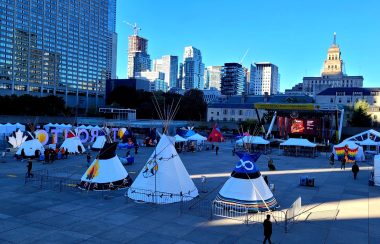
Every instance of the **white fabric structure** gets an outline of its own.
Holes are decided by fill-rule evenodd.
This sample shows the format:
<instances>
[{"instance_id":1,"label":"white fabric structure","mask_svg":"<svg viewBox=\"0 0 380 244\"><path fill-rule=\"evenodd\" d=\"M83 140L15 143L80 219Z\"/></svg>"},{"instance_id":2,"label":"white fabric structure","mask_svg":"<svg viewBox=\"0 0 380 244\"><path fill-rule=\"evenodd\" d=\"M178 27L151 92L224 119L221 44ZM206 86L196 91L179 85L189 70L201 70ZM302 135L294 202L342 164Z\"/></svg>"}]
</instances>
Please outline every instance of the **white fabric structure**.
<instances>
[{"instance_id":1,"label":"white fabric structure","mask_svg":"<svg viewBox=\"0 0 380 244\"><path fill-rule=\"evenodd\" d=\"M49 123L43 126L43 128L47 131L51 130L49 129L53 127L54 127L54 128L63 130L67 129L71 129L72 127L72 125L71 124L67 124L61 123L63 124L54 123L56 124Z\"/></svg>"},{"instance_id":2,"label":"white fabric structure","mask_svg":"<svg viewBox=\"0 0 380 244\"><path fill-rule=\"evenodd\" d=\"M187 171L174 147L173 143L164 133L154 151L128 191L128 197L135 200L163 204L189 200L198 196L198 191Z\"/></svg>"},{"instance_id":3,"label":"white fabric structure","mask_svg":"<svg viewBox=\"0 0 380 244\"><path fill-rule=\"evenodd\" d=\"M72 138L66 138L64 142L62 144L60 148L60 149L65 148L63 149L68 150L69 153L80 153L78 149L79 146L82 150L82 153L86 151L86 150L81 142L79 138L75 137L70 137Z\"/></svg>"},{"instance_id":4,"label":"white fabric structure","mask_svg":"<svg viewBox=\"0 0 380 244\"><path fill-rule=\"evenodd\" d=\"M103 148L104 145L106 141L106 137L103 135L101 136L96 137L96 139L91 148L93 150L101 150L99 149Z\"/></svg>"},{"instance_id":5,"label":"white fabric structure","mask_svg":"<svg viewBox=\"0 0 380 244\"><path fill-rule=\"evenodd\" d=\"M316 147L316 144L313 143L306 139L296 138L290 138L284 142L281 143L280 146L291 146L308 147Z\"/></svg>"},{"instance_id":6,"label":"white fabric structure","mask_svg":"<svg viewBox=\"0 0 380 244\"><path fill-rule=\"evenodd\" d=\"M357 141L358 144L362 146L379 146L380 144L380 142L377 142L368 138L362 141Z\"/></svg>"},{"instance_id":7,"label":"white fabric structure","mask_svg":"<svg viewBox=\"0 0 380 244\"><path fill-rule=\"evenodd\" d=\"M346 139L345 141L362 141L366 139L367 138L369 138L375 141L380 141L380 132L379 132L375 130L372 129L368 130L353 136Z\"/></svg>"},{"instance_id":8,"label":"white fabric structure","mask_svg":"<svg viewBox=\"0 0 380 244\"><path fill-rule=\"evenodd\" d=\"M207 138L197 133L187 138L188 141L198 141L196 142L206 141L207 139Z\"/></svg>"},{"instance_id":9,"label":"white fabric structure","mask_svg":"<svg viewBox=\"0 0 380 244\"><path fill-rule=\"evenodd\" d=\"M374 160L374 183L376 186L380 186L380 155L375 155Z\"/></svg>"},{"instance_id":10,"label":"white fabric structure","mask_svg":"<svg viewBox=\"0 0 380 244\"><path fill-rule=\"evenodd\" d=\"M347 145L350 149L354 149L358 148L358 151L355 157L355 160L358 161L364 161L365 159L365 157L363 147L358 145L359 142L357 142L349 140L345 140L340 143L334 146L333 152L335 160L338 160L338 157L335 150L335 147L344 147Z\"/></svg>"},{"instance_id":11,"label":"white fabric structure","mask_svg":"<svg viewBox=\"0 0 380 244\"><path fill-rule=\"evenodd\" d=\"M188 140L182 137L177 134L177 135L174 136L175 140L175 142L184 142L188 141Z\"/></svg>"},{"instance_id":12,"label":"white fabric structure","mask_svg":"<svg viewBox=\"0 0 380 244\"><path fill-rule=\"evenodd\" d=\"M86 172L81 178L81 181L90 182L90 180L86 179L87 178L88 170L91 169L94 164L98 163L98 167L99 173L91 180L91 183L106 183L115 182L123 179L127 177L128 173L117 156L114 157L109 159L104 160L100 159L95 159L92 163L89 168Z\"/></svg>"},{"instance_id":13,"label":"white fabric structure","mask_svg":"<svg viewBox=\"0 0 380 244\"><path fill-rule=\"evenodd\" d=\"M266 145L270 143L270 142L266 140L259 136L244 136L244 137L236 141L236 144L240 146L244 144L249 144Z\"/></svg>"},{"instance_id":14,"label":"white fabric structure","mask_svg":"<svg viewBox=\"0 0 380 244\"><path fill-rule=\"evenodd\" d=\"M24 150L25 156L28 157L34 157L37 150L39 150L42 155L44 151L44 147L43 146L38 139L32 139L34 140L29 140L24 142L19 148L16 153L16 155L22 156L21 155L22 150Z\"/></svg>"}]
</instances>

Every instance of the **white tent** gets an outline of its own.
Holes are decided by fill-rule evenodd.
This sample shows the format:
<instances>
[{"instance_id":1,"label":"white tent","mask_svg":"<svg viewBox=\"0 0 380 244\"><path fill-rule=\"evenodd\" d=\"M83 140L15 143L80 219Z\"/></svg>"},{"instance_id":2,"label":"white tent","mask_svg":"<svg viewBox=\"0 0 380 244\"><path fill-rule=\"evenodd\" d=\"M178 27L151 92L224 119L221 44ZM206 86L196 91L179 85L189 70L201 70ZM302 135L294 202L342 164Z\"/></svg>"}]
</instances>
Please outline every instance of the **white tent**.
<instances>
[{"instance_id":1,"label":"white tent","mask_svg":"<svg viewBox=\"0 0 380 244\"><path fill-rule=\"evenodd\" d=\"M173 143L164 133L154 151L128 191L128 197L135 200L163 204L189 200L198 196L198 191L187 171L174 147Z\"/></svg>"},{"instance_id":2,"label":"white tent","mask_svg":"<svg viewBox=\"0 0 380 244\"><path fill-rule=\"evenodd\" d=\"M334 146L333 151L334 156L335 160L338 160L338 157L335 148L344 147L347 145L351 150L358 148L357 155L356 153L355 160L358 161L364 161L365 159L364 150L363 152L363 147L358 145L358 142L347 140L345 140L340 143Z\"/></svg>"},{"instance_id":3,"label":"white tent","mask_svg":"<svg viewBox=\"0 0 380 244\"><path fill-rule=\"evenodd\" d=\"M96 137L96 139L91 148L91 149L95 151L99 151L102 147L103 148L104 145L106 141L106 137L104 135Z\"/></svg>"},{"instance_id":4,"label":"white tent","mask_svg":"<svg viewBox=\"0 0 380 244\"><path fill-rule=\"evenodd\" d=\"M374 183L376 186L380 186L380 155L375 155L374 160Z\"/></svg>"},{"instance_id":5,"label":"white tent","mask_svg":"<svg viewBox=\"0 0 380 244\"><path fill-rule=\"evenodd\" d=\"M278 205L277 202L268 186L264 180L255 162L258 158L256 153L255 158L246 153L245 153L237 164L229 179L225 183L219 192L216 198L219 201L236 204L241 204L246 206L250 212L266 211L275 209Z\"/></svg>"},{"instance_id":6,"label":"white tent","mask_svg":"<svg viewBox=\"0 0 380 244\"><path fill-rule=\"evenodd\" d=\"M115 190L129 186L131 184L132 180L118 157L115 152L118 143L106 143L99 153L98 158L94 160L81 178L80 188L87 190Z\"/></svg>"},{"instance_id":7,"label":"white tent","mask_svg":"<svg viewBox=\"0 0 380 244\"><path fill-rule=\"evenodd\" d=\"M369 138L366 139L362 141L357 141L358 144L362 146L379 146L380 144L380 142L377 142Z\"/></svg>"},{"instance_id":8,"label":"white tent","mask_svg":"<svg viewBox=\"0 0 380 244\"><path fill-rule=\"evenodd\" d=\"M44 147L43 146L38 139L32 139L34 140L29 140L24 142L19 148L15 154L21 156L22 152L22 150L24 150L25 156L28 157L34 157L36 153L37 150L39 150L42 155L44 151Z\"/></svg>"},{"instance_id":9,"label":"white tent","mask_svg":"<svg viewBox=\"0 0 380 244\"><path fill-rule=\"evenodd\" d=\"M175 140L175 142L184 142L188 141L188 140L182 137L177 134L177 135L174 136Z\"/></svg>"},{"instance_id":10,"label":"white tent","mask_svg":"<svg viewBox=\"0 0 380 244\"><path fill-rule=\"evenodd\" d=\"M80 153L78 149L79 146L82 150L81 151L82 153L86 151L83 145L78 137L72 137L70 138L66 138L64 142L62 144L60 148L60 149L65 148L63 149L68 150L69 153Z\"/></svg>"},{"instance_id":11,"label":"white tent","mask_svg":"<svg viewBox=\"0 0 380 244\"><path fill-rule=\"evenodd\" d=\"M244 136L244 137L236 141L236 145L251 144L266 145L270 143L270 142L266 140L259 136Z\"/></svg>"},{"instance_id":12,"label":"white tent","mask_svg":"<svg viewBox=\"0 0 380 244\"><path fill-rule=\"evenodd\" d=\"M25 131L25 125L19 124L21 123L17 123L15 124L16 128L16 129L20 129L21 131Z\"/></svg>"},{"instance_id":13,"label":"white tent","mask_svg":"<svg viewBox=\"0 0 380 244\"><path fill-rule=\"evenodd\" d=\"M188 141L198 141L196 142L206 141L207 139L207 138L197 133L187 138Z\"/></svg>"},{"instance_id":14,"label":"white tent","mask_svg":"<svg viewBox=\"0 0 380 244\"><path fill-rule=\"evenodd\" d=\"M284 142L280 143L280 146L290 146L307 147L316 147L316 144L313 143L306 139L296 138L290 138Z\"/></svg>"}]
</instances>

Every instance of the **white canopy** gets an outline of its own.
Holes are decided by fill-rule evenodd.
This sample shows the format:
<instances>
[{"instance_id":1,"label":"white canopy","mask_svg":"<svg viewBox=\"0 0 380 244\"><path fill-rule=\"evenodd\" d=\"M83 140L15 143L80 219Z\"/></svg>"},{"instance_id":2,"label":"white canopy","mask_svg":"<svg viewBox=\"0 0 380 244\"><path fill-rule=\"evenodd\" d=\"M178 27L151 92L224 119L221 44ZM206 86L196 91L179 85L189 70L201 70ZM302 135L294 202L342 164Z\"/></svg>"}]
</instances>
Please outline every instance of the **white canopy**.
<instances>
[{"instance_id":1,"label":"white canopy","mask_svg":"<svg viewBox=\"0 0 380 244\"><path fill-rule=\"evenodd\" d=\"M175 140L175 142L184 142L188 141L188 140L182 137L177 134L177 135L174 136Z\"/></svg>"},{"instance_id":2,"label":"white canopy","mask_svg":"<svg viewBox=\"0 0 380 244\"><path fill-rule=\"evenodd\" d=\"M355 149L359 147L358 143L357 145L358 142L351 141L345 140L340 143L334 146L335 147L345 147L346 145L351 149Z\"/></svg>"},{"instance_id":3,"label":"white canopy","mask_svg":"<svg viewBox=\"0 0 380 244\"><path fill-rule=\"evenodd\" d=\"M259 136L244 136L244 137L236 141L236 144L241 145L245 144L243 143L249 144L253 144L266 145L270 143L270 142L266 140Z\"/></svg>"},{"instance_id":4,"label":"white canopy","mask_svg":"<svg viewBox=\"0 0 380 244\"><path fill-rule=\"evenodd\" d=\"M375 142L375 141L368 138L362 141L358 141L356 142L362 146L379 146L380 144L380 142Z\"/></svg>"},{"instance_id":5,"label":"white canopy","mask_svg":"<svg viewBox=\"0 0 380 244\"><path fill-rule=\"evenodd\" d=\"M361 133L355 135L346 139L346 140L351 141L362 141L366 139L367 138L369 138L375 141L380 141L380 132L379 132L375 130L372 129L365 131Z\"/></svg>"},{"instance_id":6,"label":"white canopy","mask_svg":"<svg viewBox=\"0 0 380 244\"><path fill-rule=\"evenodd\" d=\"M336 147L344 147L347 145L349 149L354 149L358 148L358 151L355 157L355 160L358 161L364 161L365 159L364 150L363 152L363 147L358 145L357 142L352 141L348 140L345 140L340 143L334 146L333 152L335 160L339 159L338 158L338 157L335 150Z\"/></svg>"},{"instance_id":7,"label":"white canopy","mask_svg":"<svg viewBox=\"0 0 380 244\"><path fill-rule=\"evenodd\" d=\"M197 133L187 138L188 141L206 141L207 139L207 138Z\"/></svg>"},{"instance_id":8,"label":"white canopy","mask_svg":"<svg viewBox=\"0 0 380 244\"><path fill-rule=\"evenodd\" d=\"M306 139L296 138L290 138L284 142L281 143L280 146L292 146L309 147L316 147L316 144L313 143Z\"/></svg>"},{"instance_id":9,"label":"white canopy","mask_svg":"<svg viewBox=\"0 0 380 244\"><path fill-rule=\"evenodd\" d=\"M375 155L374 160L374 183L376 186L380 186L380 155Z\"/></svg>"},{"instance_id":10,"label":"white canopy","mask_svg":"<svg viewBox=\"0 0 380 244\"><path fill-rule=\"evenodd\" d=\"M19 123L14 124L8 123L4 124L0 124L0 134L9 134L17 130L18 129L22 130L20 131L25 131L25 126Z\"/></svg>"},{"instance_id":11,"label":"white canopy","mask_svg":"<svg viewBox=\"0 0 380 244\"><path fill-rule=\"evenodd\" d=\"M45 130L48 130L52 127L59 129L68 129L72 128L72 125L71 124L67 124L61 123L63 124L54 123L56 124L49 123L43 126Z\"/></svg>"}]
</instances>

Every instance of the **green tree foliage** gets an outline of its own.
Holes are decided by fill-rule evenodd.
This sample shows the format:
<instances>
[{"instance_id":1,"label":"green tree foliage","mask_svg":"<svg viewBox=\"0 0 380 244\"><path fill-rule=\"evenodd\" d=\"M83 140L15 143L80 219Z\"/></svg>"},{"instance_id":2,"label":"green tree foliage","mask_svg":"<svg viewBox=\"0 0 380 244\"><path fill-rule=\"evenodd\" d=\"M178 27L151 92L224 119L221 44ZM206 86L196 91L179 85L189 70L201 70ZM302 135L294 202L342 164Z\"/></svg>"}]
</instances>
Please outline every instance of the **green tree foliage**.
<instances>
[{"instance_id":1,"label":"green tree foliage","mask_svg":"<svg viewBox=\"0 0 380 244\"><path fill-rule=\"evenodd\" d=\"M240 133L243 128L243 132L249 132L251 134L259 132L261 132L261 129L258 128L259 124L257 120L246 120L239 123L239 132L240 130Z\"/></svg>"},{"instance_id":2,"label":"green tree foliage","mask_svg":"<svg viewBox=\"0 0 380 244\"><path fill-rule=\"evenodd\" d=\"M0 114L9 115L26 115L43 116L47 115L52 116L58 115L63 116L69 114L69 110L65 107L65 102L61 97L53 96L40 97L28 95L24 95L20 96L13 95L11 96L0 96Z\"/></svg>"},{"instance_id":3,"label":"green tree foliage","mask_svg":"<svg viewBox=\"0 0 380 244\"><path fill-rule=\"evenodd\" d=\"M184 96L173 93L166 93L159 91L153 93L126 87L118 87L112 91L107 99L107 105L113 105L124 108L131 108L136 109L137 118L146 119L157 119L159 118L154 105L153 100L157 99L157 101L160 106L160 110L166 117L165 113L169 113L170 107L173 106L172 111L175 107L180 99L180 107L176 116L175 119L180 120L204 120L206 115L207 105L203 99L203 92L198 90L190 90L185 93Z\"/></svg>"},{"instance_id":4,"label":"green tree foliage","mask_svg":"<svg viewBox=\"0 0 380 244\"><path fill-rule=\"evenodd\" d=\"M360 100L354 104L354 109L351 120L351 126L358 127L371 127L372 125L372 121L371 117L368 113L369 105L365 100Z\"/></svg>"}]
</instances>

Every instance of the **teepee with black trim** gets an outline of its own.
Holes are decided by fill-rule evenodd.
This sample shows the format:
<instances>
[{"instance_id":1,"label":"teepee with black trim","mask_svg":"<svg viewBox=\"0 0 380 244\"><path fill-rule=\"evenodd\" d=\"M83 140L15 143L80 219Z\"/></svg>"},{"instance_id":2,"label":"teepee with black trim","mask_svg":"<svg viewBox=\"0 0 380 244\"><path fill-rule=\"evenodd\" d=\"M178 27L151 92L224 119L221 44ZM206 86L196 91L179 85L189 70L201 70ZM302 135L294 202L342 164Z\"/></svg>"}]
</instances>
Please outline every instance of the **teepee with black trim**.
<instances>
[{"instance_id":1,"label":"teepee with black trim","mask_svg":"<svg viewBox=\"0 0 380 244\"><path fill-rule=\"evenodd\" d=\"M262 176L255 162L260 157L260 153L249 154L247 153L242 153L237 155L241 158L237 163L229 179L225 183L217 195L216 200L233 204L238 204L245 205L248 209L249 212L259 212L273 210L277 208L278 204L271 191Z\"/></svg>"},{"instance_id":2,"label":"teepee with black trim","mask_svg":"<svg viewBox=\"0 0 380 244\"><path fill-rule=\"evenodd\" d=\"M90 190L115 190L126 187L130 186L132 182L131 178L118 157L115 152L117 147L117 143L106 142L103 147L100 151L97 157L86 171L82 177L79 186L81 189Z\"/></svg>"}]
</instances>

